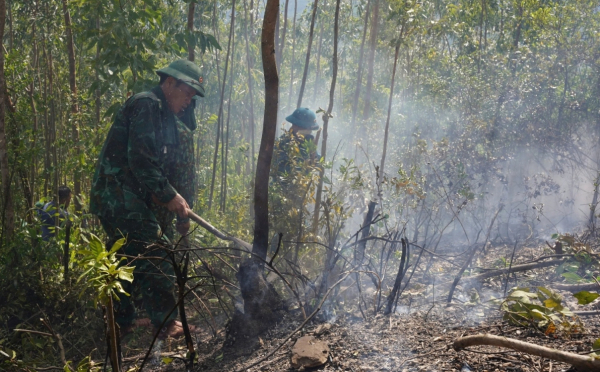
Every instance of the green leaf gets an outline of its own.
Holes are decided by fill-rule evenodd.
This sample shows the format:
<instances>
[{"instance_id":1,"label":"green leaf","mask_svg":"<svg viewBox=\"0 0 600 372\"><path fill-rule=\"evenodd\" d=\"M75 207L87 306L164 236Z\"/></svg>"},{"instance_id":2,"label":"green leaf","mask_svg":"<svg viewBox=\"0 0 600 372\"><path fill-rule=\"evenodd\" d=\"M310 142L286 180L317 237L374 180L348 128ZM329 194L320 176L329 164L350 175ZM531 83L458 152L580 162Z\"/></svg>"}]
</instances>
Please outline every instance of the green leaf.
<instances>
[{"instance_id":1,"label":"green leaf","mask_svg":"<svg viewBox=\"0 0 600 372\"><path fill-rule=\"evenodd\" d=\"M125 238L121 238L114 243L109 253L109 255L114 253L116 252L122 247L126 240Z\"/></svg>"},{"instance_id":2,"label":"green leaf","mask_svg":"<svg viewBox=\"0 0 600 372\"><path fill-rule=\"evenodd\" d=\"M586 305L592 302L597 298L600 296L600 294L593 292L585 291L581 291L579 292L574 294L573 296L578 299L578 303L581 305Z\"/></svg>"},{"instance_id":3,"label":"green leaf","mask_svg":"<svg viewBox=\"0 0 600 372\"><path fill-rule=\"evenodd\" d=\"M592 349L595 350L600 349L600 338L599 338L597 339L596 339L592 345Z\"/></svg>"},{"instance_id":4,"label":"green leaf","mask_svg":"<svg viewBox=\"0 0 600 372\"><path fill-rule=\"evenodd\" d=\"M547 319L546 313L545 315L542 311L535 309L531 311L531 313L532 317L539 320L543 320Z\"/></svg>"},{"instance_id":5,"label":"green leaf","mask_svg":"<svg viewBox=\"0 0 600 372\"><path fill-rule=\"evenodd\" d=\"M133 282L134 279L133 272L134 267L123 267L119 270L118 277L119 279L128 281L129 282Z\"/></svg>"},{"instance_id":6,"label":"green leaf","mask_svg":"<svg viewBox=\"0 0 600 372\"><path fill-rule=\"evenodd\" d=\"M89 244L90 249L94 256L97 257L101 255L101 254L105 252L104 244L101 241L96 235L91 234L91 238Z\"/></svg>"},{"instance_id":7,"label":"green leaf","mask_svg":"<svg viewBox=\"0 0 600 372\"><path fill-rule=\"evenodd\" d=\"M162 360L163 363L169 365L167 364L173 363L171 362L175 359L168 357L163 357Z\"/></svg>"},{"instance_id":8,"label":"green leaf","mask_svg":"<svg viewBox=\"0 0 600 372\"><path fill-rule=\"evenodd\" d=\"M560 274L567 279L567 282L573 283L577 283L581 281L582 279L580 276L572 272L567 272Z\"/></svg>"},{"instance_id":9,"label":"green leaf","mask_svg":"<svg viewBox=\"0 0 600 372\"><path fill-rule=\"evenodd\" d=\"M557 302L554 298L550 298L544 301L544 305L549 308L554 308L560 305L560 302Z\"/></svg>"},{"instance_id":10,"label":"green leaf","mask_svg":"<svg viewBox=\"0 0 600 372\"><path fill-rule=\"evenodd\" d=\"M552 291L544 287L538 286L537 289L541 292L545 294L546 296L550 297L554 297L555 295Z\"/></svg>"}]
</instances>

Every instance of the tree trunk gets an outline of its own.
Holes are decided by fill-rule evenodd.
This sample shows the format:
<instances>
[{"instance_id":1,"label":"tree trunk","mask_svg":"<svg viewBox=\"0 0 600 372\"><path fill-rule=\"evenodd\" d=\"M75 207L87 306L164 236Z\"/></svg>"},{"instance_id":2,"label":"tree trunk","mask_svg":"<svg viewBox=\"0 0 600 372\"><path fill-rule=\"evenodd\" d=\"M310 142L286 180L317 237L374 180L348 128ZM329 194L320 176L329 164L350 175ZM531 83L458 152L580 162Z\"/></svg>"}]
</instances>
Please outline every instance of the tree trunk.
<instances>
[{"instance_id":1,"label":"tree trunk","mask_svg":"<svg viewBox=\"0 0 600 372\"><path fill-rule=\"evenodd\" d=\"M31 64L32 70L31 69L32 78L29 90L29 96L32 113L33 127L31 148L36 150L39 125L38 118L37 109L34 97L36 75L39 71L38 58L38 54L36 34L37 7L34 7L32 17L32 60ZM34 201L36 197L35 192L36 188L35 185L37 173L37 158L34 157L31 162L30 167L30 174L32 197Z\"/></svg>"},{"instance_id":2,"label":"tree trunk","mask_svg":"<svg viewBox=\"0 0 600 372\"><path fill-rule=\"evenodd\" d=\"M3 206L2 233L2 237L8 239L13 235L14 229L14 212L10 184L10 176L8 160L8 152L5 122L5 89L0 89L0 161L2 188ZM3 41L6 18L6 4L5 0L0 0L0 87L5 87L4 62L4 50Z\"/></svg>"},{"instance_id":3,"label":"tree trunk","mask_svg":"<svg viewBox=\"0 0 600 372\"><path fill-rule=\"evenodd\" d=\"M210 191L208 205L208 209L211 209L213 200L215 180L216 178L217 164L220 136L223 129L223 111L225 88L227 79L228 65L232 43L235 21L235 0L232 0L232 15L230 25L230 30L227 50L224 71L220 100L217 123L217 129L214 153L213 158L213 168Z\"/></svg>"},{"instance_id":4,"label":"tree trunk","mask_svg":"<svg viewBox=\"0 0 600 372\"><path fill-rule=\"evenodd\" d=\"M395 308L394 304L399 293L398 292L407 269L406 264L405 266L407 256L408 246L406 238L401 239L402 246L401 259L399 268L394 284L393 288L387 300L387 304L384 312L384 316L390 314Z\"/></svg>"},{"instance_id":5,"label":"tree trunk","mask_svg":"<svg viewBox=\"0 0 600 372\"><path fill-rule=\"evenodd\" d=\"M261 38L261 51L265 83L265 105L262 134L255 178L254 199L255 220L254 235L254 240L252 249L253 257L242 262L236 275L239 282L244 304L244 314L238 311L234 315L229 330L229 335L234 337L235 342L256 342L255 336L265 331L281 317L278 311L283 307L279 296L271 284L267 282L262 272L267 255L269 232L268 203L268 188L271 164L277 124L278 92L279 83L275 55L275 27L279 10L279 0L267 0L264 16Z\"/></svg>"},{"instance_id":6,"label":"tree trunk","mask_svg":"<svg viewBox=\"0 0 600 372\"><path fill-rule=\"evenodd\" d=\"M303 95L306 83L308 72L310 60L311 49L314 33L314 27L315 23L318 4L318 0L314 0L313 10L312 15L310 27L308 43L303 75L297 103L297 108L301 107Z\"/></svg>"},{"instance_id":7,"label":"tree trunk","mask_svg":"<svg viewBox=\"0 0 600 372\"><path fill-rule=\"evenodd\" d=\"M338 66L338 44L339 22L339 16L340 0L337 0L336 5L334 24L333 57L332 55L332 79L330 89L330 94L329 103L327 111L323 116L323 124L321 152L321 157L326 160L327 150L328 128L328 123L334 106L335 90L337 78ZM316 195L312 229L315 235L318 229L318 224L320 213L320 207L322 196L324 169L322 166L319 172L319 181Z\"/></svg>"},{"instance_id":8,"label":"tree trunk","mask_svg":"<svg viewBox=\"0 0 600 372\"><path fill-rule=\"evenodd\" d=\"M95 68L95 79L98 84L98 88L94 91L95 97L95 114L97 133L100 133L99 129L101 124L101 94L100 83L99 70L97 66ZM96 25L97 37L100 38L100 18L101 17L97 16L96 21ZM99 61L100 57L100 47L99 42L96 46L96 61ZM101 143L101 139L99 135L96 135L95 142L97 146Z\"/></svg>"},{"instance_id":9,"label":"tree trunk","mask_svg":"<svg viewBox=\"0 0 600 372\"><path fill-rule=\"evenodd\" d=\"M222 170L221 193L221 203L220 208L222 212L225 212L227 196L227 176L228 160L229 138L229 133L231 113L231 105L232 93L234 89L234 85L235 67L234 63L235 47L235 32L232 37L231 69L230 80L230 88L228 100L227 115L227 120L225 126L225 130L223 138L222 154ZM235 19L235 15L232 11L232 23Z\"/></svg>"},{"instance_id":10,"label":"tree trunk","mask_svg":"<svg viewBox=\"0 0 600 372\"><path fill-rule=\"evenodd\" d=\"M282 31L280 44L278 49L276 51L276 55L277 69L279 73L281 70L281 65L283 58L283 52L285 44L287 28L287 16L288 10L289 0L285 0L284 14Z\"/></svg>"},{"instance_id":11,"label":"tree trunk","mask_svg":"<svg viewBox=\"0 0 600 372\"><path fill-rule=\"evenodd\" d=\"M390 86L390 93L388 103L388 108L385 128L384 135L384 139L382 155L379 170L379 175L377 185L378 192L381 199L382 193L381 187L384 177L384 169L386 157L389 129L390 120L392 105L394 90L394 85L399 52L400 42L398 42L395 48L394 62ZM402 32L401 30L400 41L402 38Z\"/></svg>"},{"instance_id":12,"label":"tree trunk","mask_svg":"<svg viewBox=\"0 0 600 372\"><path fill-rule=\"evenodd\" d=\"M263 123L263 129L258 158L255 180L255 220L253 253L265 261L267 252L269 237L268 204L268 189L271 164L277 124L278 91L279 81L276 65L275 56L274 34L277 15L279 11L279 4L277 0L267 0L261 38L261 50L265 83L265 105Z\"/></svg>"},{"instance_id":13,"label":"tree trunk","mask_svg":"<svg viewBox=\"0 0 600 372\"><path fill-rule=\"evenodd\" d=\"M367 80L365 94L364 106L362 119L367 120L370 114L371 98L371 93L373 84L374 64L375 54L377 43L378 26L379 4L379 0L375 0L371 23L370 46L368 64Z\"/></svg>"},{"instance_id":14,"label":"tree trunk","mask_svg":"<svg viewBox=\"0 0 600 372\"><path fill-rule=\"evenodd\" d=\"M350 126L354 132L356 128L356 113L358 110L358 97L360 97L360 88L362 85L363 61L363 58L365 54L365 41L367 38L367 29L369 25L369 13L371 10L371 0L367 0L367 9L365 13L365 23L363 26L363 34L362 39L360 43L360 50L358 60L358 71L356 75L356 89L354 92L354 96L352 100L352 120Z\"/></svg>"},{"instance_id":15,"label":"tree trunk","mask_svg":"<svg viewBox=\"0 0 600 372\"><path fill-rule=\"evenodd\" d=\"M255 135L254 131L255 125L254 113L253 90L252 76L251 73L252 67L250 53L249 49L248 30L247 26L248 22L247 5L245 0L244 3L244 9L245 15L244 24L245 30L244 34L247 62L248 93L249 105L249 111L250 131L251 153L251 157L250 161L252 174L256 173L255 172Z\"/></svg>"},{"instance_id":16,"label":"tree trunk","mask_svg":"<svg viewBox=\"0 0 600 372\"><path fill-rule=\"evenodd\" d=\"M79 142L79 135L78 118L79 110L77 100L76 69L75 62L75 55L70 13L68 7L67 0L62 0L63 9L66 32L66 41L68 53L69 69L69 83L71 92L72 134L72 139L74 144L75 158L80 159L81 149ZM82 208L80 201L81 189L81 167L77 167L74 171L74 190L73 190L76 212L80 212Z\"/></svg>"},{"instance_id":17,"label":"tree trunk","mask_svg":"<svg viewBox=\"0 0 600 372\"><path fill-rule=\"evenodd\" d=\"M195 4L196 6L195 1L190 1L188 9L187 28L191 36L194 30L194 20ZM189 43L188 46L188 60L190 61L194 61L195 59L195 43Z\"/></svg>"},{"instance_id":18,"label":"tree trunk","mask_svg":"<svg viewBox=\"0 0 600 372\"><path fill-rule=\"evenodd\" d=\"M313 98L312 100L313 106L316 106L318 102L318 97L317 99L319 84L320 86L320 64L322 47L323 35L323 23L322 21L320 25L319 42L317 51L316 66L316 71L314 89Z\"/></svg>"},{"instance_id":19,"label":"tree trunk","mask_svg":"<svg viewBox=\"0 0 600 372\"><path fill-rule=\"evenodd\" d=\"M293 93L294 70L294 65L293 61L295 61L295 56L296 34L296 28L297 6L297 0L294 0L294 12L292 32L293 39L292 42L292 56L290 66L290 83L289 87L288 104L287 103L288 110L291 106L291 100Z\"/></svg>"}]
</instances>

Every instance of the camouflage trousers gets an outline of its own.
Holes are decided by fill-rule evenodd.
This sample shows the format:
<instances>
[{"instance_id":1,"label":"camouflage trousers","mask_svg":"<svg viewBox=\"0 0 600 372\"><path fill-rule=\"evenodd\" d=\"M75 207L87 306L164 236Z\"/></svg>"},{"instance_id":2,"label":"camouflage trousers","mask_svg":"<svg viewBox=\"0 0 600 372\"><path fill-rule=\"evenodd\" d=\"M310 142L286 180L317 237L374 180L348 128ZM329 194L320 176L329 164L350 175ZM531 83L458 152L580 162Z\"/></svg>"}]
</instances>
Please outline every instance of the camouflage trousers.
<instances>
[{"instance_id":1,"label":"camouflage trousers","mask_svg":"<svg viewBox=\"0 0 600 372\"><path fill-rule=\"evenodd\" d=\"M131 296L119 295L119 301L115 301L115 319L118 325L122 328L132 325L136 317L136 303L141 303L155 327L159 327L165 319L170 320L176 318L177 313L175 309L176 301L173 293L174 287L174 272L172 264L165 251L160 248L170 243L165 237L172 239L172 228L161 229L160 225L154 221L119 218L110 218L100 217L100 221L109 238L107 245L108 250L119 239L123 237L128 238L126 243L119 252L129 256L136 256L161 257L156 259L128 258L127 262L135 266L133 283L122 281L123 288Z\"/></svg>"}]
</instances>

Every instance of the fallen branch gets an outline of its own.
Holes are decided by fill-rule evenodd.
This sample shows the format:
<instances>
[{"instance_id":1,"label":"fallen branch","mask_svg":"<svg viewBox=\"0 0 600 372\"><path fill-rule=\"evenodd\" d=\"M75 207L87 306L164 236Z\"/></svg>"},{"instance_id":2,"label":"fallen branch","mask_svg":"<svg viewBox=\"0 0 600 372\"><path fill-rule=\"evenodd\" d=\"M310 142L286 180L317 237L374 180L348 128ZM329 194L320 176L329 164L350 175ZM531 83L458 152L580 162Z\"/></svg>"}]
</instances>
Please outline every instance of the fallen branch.
<instances>
[{"instance_id":1,"label":"fallen branch","mask_svg":"<svg viewBox=\"0 0 600 372\"><path fill-rule=\"evenodd\" d=\"M587 283L583 284L550 284L551 287L556 290L569 291L575 293L581 291L585 291L596 290L600 289L600 287L595 283Z\"/></svg>"},{"instance_id":2,"label":"fallen branch","mask_svg":"<svg viewBox=\"0 0 600 372\"><path fill-rule=\"evenodd\" d=\"M574 311L573 313L579 317L592 316L600 315L600 310L590 310L588 311Z\"/></svg>"},{"instance_id":3,"label":"fallen branch","mask_svg":"<svg viewBox=\"0 0 600 372\"><path fill-rule=\"evenodd\" d=\"M600 359L596 359L592 357L575 354L533 344L509 338L486 334L480 334L458 338L453 342L453 347L456 351L460 351L469 346L484 345L503 347L557 361L567 363L575 367L580 371L591 372L600 370Z\"/></svg>"},{"instance_id":4,"label":"fallen branch","mask_svg":"<svg viewBox=\"0 0 600 372\"><path fill-rule=\"evenodd\" d=\"M229 241L233 242L242 248L246 249L248 251L252 251L252 245L242 240L225 234L220 231L213 226L208 222L190 210L188 210L188 217L205 229L220 239Z\"/></svg>"},{"instance_id":5,"label":"fallen branch","mask_svg":"<svg viewBox=\"0 0 600 372\"><path fill-rule=\"evenodd\" d=\"M462 278L463 283L470 283L474 281L481 281L481 280L497 276L505 275L509 273L521 272L530 270L534 269L561 265L565 260L553 260L551 261L539 262L535 263L525 264L513 266L509 269L509 268L500 269Z\"/></svg>"}]
</instances>

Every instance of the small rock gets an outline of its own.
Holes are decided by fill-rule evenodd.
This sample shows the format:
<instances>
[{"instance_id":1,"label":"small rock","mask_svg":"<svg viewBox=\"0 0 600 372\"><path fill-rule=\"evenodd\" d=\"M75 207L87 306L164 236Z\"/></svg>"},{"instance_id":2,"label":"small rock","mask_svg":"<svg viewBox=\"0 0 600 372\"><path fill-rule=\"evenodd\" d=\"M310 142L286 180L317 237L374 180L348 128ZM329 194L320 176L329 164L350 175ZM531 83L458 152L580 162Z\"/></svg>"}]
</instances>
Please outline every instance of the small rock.
<instances>
[{"instance_id":1,"label":"small rock","mask_svg":"<svg viewBox=\"0 0 600 372\"><path fill-rule=\"evenodd\" d=\"M314 333L317 336L319 336L329 331L330 330L332 325L329 323L319 325L315 330Z\"/></svg>"},{"instance_id":2,"label":"small rock","mask_svg":"<svg viewBox=\"0 0 600 372\"><path fill-rule=\"evenodd\" d=\"M299 369L300 367L311 368L325 364L328 358L329 349L325 342L317 341L313 336L303 336L297 340L292 350L291 364L293 368Z\"/></svg>"}]
</instances>

